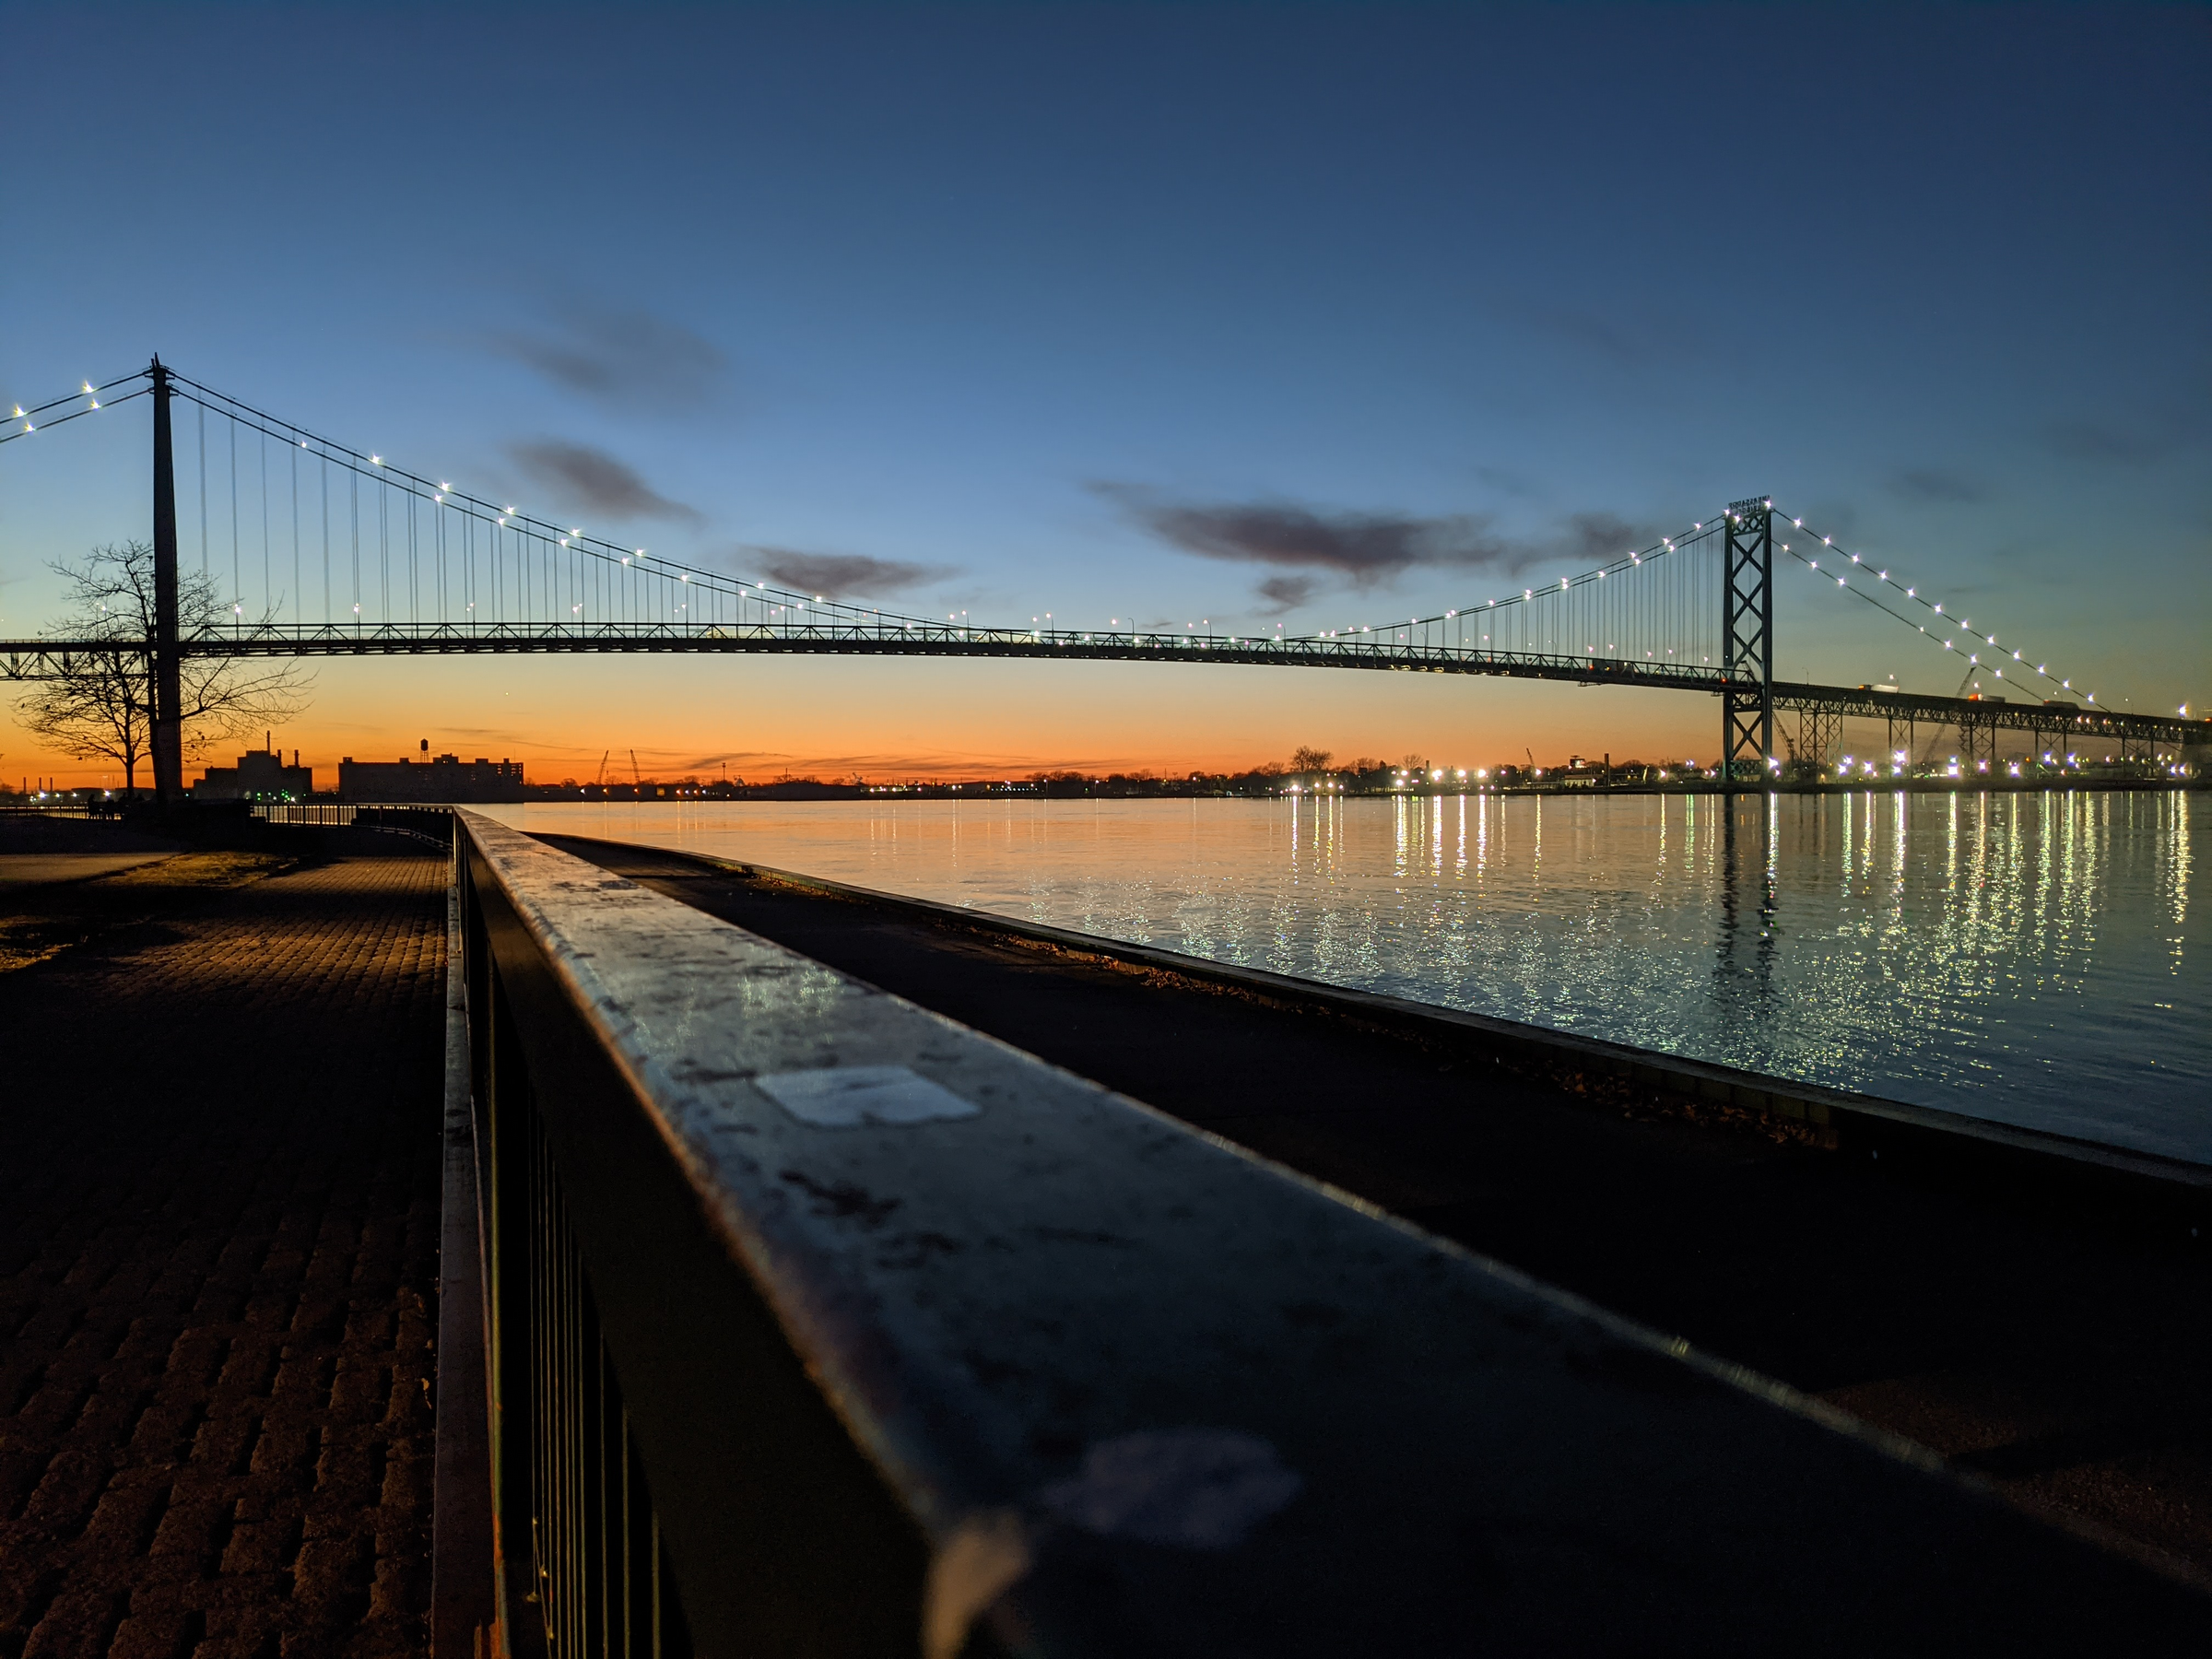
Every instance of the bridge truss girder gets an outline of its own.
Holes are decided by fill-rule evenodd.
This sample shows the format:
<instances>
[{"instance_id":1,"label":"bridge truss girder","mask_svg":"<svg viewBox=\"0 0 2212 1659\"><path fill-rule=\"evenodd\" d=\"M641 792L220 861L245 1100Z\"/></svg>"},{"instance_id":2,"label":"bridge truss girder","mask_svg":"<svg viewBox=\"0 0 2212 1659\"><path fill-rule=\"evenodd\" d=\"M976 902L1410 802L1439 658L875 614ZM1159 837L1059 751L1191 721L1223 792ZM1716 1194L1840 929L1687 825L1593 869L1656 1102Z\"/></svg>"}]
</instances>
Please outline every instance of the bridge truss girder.
<instances>
[{"instance_id":1,"label":"bridge truss girder","mask_svg":"<svg viewBox=\"0 0 2212 1659\"><path fill-rule=\"evenodd\" d=\"M579 653L786 654L905 656L1177 663L1458 674L1723 694L1726 677L1720 667L1433 647L1371 645L1350 640L1254 640L1163 633L1100 635L950 628L910 635L842 629L795 629L771 634L711 625L637 625L629 629L425 625L369 629L253 628L181 640L181 656L301 657ZM2092 740L2198 750L2212 745L2212 721L2121 713L2077 705L2065 707L1767 680L1761 689L1775 712L1887 720L1897 729L1980 718L1994 729L2027 731L2057 753ZM77 671L93 655L111 661L119 648L115 640L0 640L0 682L49 679Z\"/></svg>"}]
</instances>

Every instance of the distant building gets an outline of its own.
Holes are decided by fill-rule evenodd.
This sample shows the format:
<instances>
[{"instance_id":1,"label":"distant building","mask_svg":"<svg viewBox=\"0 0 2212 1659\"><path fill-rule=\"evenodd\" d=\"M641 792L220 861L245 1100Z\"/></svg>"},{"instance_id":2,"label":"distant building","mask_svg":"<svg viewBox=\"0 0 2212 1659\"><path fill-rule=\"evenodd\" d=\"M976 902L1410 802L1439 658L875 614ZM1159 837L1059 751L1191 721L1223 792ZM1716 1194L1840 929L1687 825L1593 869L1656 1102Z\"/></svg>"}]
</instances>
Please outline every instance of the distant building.
<instances>
[{"instance_id":1,"label":"distant building","mask_svg":"<svg viewBox=\"0 0 2212 1659\"><path fill-rule=\"evenodd\" d=\"M418 762L406 758L393 763L359 762L348 757L340 760L338 791L343 801L359 803L487 803L521 802L524 799L524 764L505 759L496 761L481 758L465 763L448 753Z\"/></svg>"},{"instance_id":2,"label":"distant building","mask_svg":"<svg viewBox=\"0 0 2212 1659\"><path fill-rule=\"evenodd\" d=\"M284 765L280 751L266 749L241 754L235 768L208 768L190 788L194 799L203 801L298 801L306 799L312 791L312 770L299 765L297 749L292 766Z\"/></svg>"}]
</instances>

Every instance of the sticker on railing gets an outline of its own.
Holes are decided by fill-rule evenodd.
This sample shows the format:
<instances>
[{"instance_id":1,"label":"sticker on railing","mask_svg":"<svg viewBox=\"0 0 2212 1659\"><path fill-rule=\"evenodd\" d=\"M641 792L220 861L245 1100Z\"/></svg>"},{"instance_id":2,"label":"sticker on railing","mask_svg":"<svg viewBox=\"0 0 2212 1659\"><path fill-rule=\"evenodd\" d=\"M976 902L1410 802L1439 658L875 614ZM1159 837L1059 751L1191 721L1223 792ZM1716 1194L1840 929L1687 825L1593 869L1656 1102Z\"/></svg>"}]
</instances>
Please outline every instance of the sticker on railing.
<instances>
[{"instance_id":1,"label":"sticker on railing","mask_svg":"<svg viewBox=\"0 0 2212 1659\"><path fill-rule=\"evenodd\" d=\"M841 1128L871 1125L900 1125L978 1116L980 1108L901 1065L871 1065L815 1069L755 1077L754 1084L798 1121L818 1127Z\"/></svg>"}]
</instances>

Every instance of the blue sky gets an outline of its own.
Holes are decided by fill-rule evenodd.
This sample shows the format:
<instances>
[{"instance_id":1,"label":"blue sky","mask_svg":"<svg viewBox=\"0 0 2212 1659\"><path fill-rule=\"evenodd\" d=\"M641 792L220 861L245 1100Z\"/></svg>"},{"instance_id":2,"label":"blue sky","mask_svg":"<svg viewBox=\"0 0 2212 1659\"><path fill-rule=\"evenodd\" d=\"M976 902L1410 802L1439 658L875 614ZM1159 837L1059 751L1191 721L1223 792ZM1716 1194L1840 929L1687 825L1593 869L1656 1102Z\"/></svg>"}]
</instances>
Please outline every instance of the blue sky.
<instances>
[{"instance_id":1,"label":"blue sky","mask_svg":"<svg viewBox=\"0 0 2212 1659\"><path fill-rule=\"evenodd\" d=\"M1445 607L1521 584L1460 556L1479 542L1538 576L1583 568L1586 545L1668 530L1759 490L1946 592L2138 709L2212 700L2203 640L2212 615L2212 14L2202 8L1537 7L116 8L8 6L0 85L13 135L0 180L0 398L37 400L162 356L199 378L340 439L737 571L831 573L861 596L928 612L1323 627ZM297 742L368 750L416 724L553 758L629 737L671 763L718 754L867 767L1258 759L1308 733L1339 749L1518 750L1524 729L1568 747L1712 747L1703 703L1492 683L1413 689L1273 671L1140 684L1145 670L535 663L480 670L328 670ZM0 450L0 632L29 631L49 601L41 558L143 529L143 427L62 451ZM1951 688L1942 655L1808 582L1783 588L1784 673ZM1374 566L1348 540L1302 562L1214 557L1161 527L1258 509L1397 535L1405 560Z\"/></svg>"}]
</instances>

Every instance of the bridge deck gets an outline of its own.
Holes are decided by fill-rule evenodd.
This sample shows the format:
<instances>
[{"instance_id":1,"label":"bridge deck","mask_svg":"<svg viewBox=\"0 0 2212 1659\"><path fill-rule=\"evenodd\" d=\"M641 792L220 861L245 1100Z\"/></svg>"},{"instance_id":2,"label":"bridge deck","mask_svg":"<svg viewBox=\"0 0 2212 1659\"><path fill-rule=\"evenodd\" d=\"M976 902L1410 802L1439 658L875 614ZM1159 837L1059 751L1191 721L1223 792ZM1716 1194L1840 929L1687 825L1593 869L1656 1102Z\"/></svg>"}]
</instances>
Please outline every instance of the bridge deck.
<instances>
[{"instance_id":1,"label":"bridge deck","mask_svg":"<svg viewBox=\"0 0 2212 1659\"><path fill-rule=\"evenodd\" d=\"M628 626L390 624L361 628L248 629L186 641L187 654L261 658L418 655L661 653L843 655L1195 664L1448 674L1524 678L1721 694L1745 686L1714 665L1599 655L1583 656L1397 641L1382 636L1277 639L1161 632L1116 633L980 629L643 624ZM2212 718L2186 719L2118 712L2083 701L1964 698L1778 680L1771 686L1775 709L1944 724L2184 747L2212 745ZM53 678L76 657L127 649L114 641L0 640L0 681Z\"/></svg>"}]
</instances>

